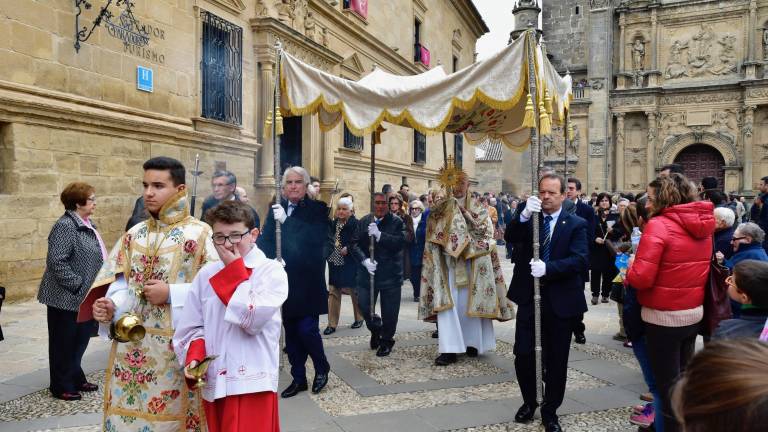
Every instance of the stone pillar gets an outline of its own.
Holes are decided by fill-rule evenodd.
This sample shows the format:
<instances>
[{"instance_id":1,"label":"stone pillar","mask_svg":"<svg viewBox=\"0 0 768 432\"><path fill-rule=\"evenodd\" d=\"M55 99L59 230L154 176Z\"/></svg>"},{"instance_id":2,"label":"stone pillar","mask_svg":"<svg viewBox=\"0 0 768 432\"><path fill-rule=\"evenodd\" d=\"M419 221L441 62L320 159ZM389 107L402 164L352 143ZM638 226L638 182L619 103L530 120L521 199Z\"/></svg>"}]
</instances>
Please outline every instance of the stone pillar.
<instances>
[{"instance_id":1,"label":"stone pillar","mask_svg":"<svg viewBox=\"0 0 768 432\"><path fill-rule=\"evenodd\" d=\"M620 14L619 23L620 30L619 53L619 75L617 81L617 89L623 89L627 87L626 62L626 52L627 48L626 43L626 18L623 9Z\"/></svg>"},{"instance_id":2,"label":"stone pillar","mask_svg":"<svg viewBox=\"0 0 768 432\"><path fill-rule=\"evenodd\" d=\"M646 112L647 119L648 139L646 153L646 160L647 180L646 185L656 178L654 156L656 153L656 144L658 132L657 125L657 113L653 111Z\"/></svg>"},{"instance_id":3,"label":"stone pillar","mask_svg":"<svg viewBox=\"0 0 768 432\"><path fill-rule=\"evenodd\" d=\"M263 141L263 145L260 151L260 167L258 175L263 181L274 176L274 155L273 144L271 138L264 139L263 134L263 129L265 118L272 109L272 99L274 80L273 71L274 63L266 62L261 64L260 95L262 95L257 118L258 123L256 130L262 132L261 136L256 139Z\"/></svg>"},{"instance_id":4,"label":"stone pillar","mask_svg":"<svg viewBox=\"0 0 768 432\"><path fill-rule=\"evenodd\" d=\"M613 10L610 1L592 2L589 18L590 28L588 42L589 57L587 66L591 88L590 94L591 104L589 108L589 129L588 133L590 144L590 155L588 168L592 174L590 179L592 183L588 187L591 191L594 186L606 191L609 187L609 163L611 159L611 142L610 129L612 122L611 113L609 107L609 94L612 85L613 29Z\"/></svg>"},{"instance_id":5,"label":"stone pillar","mask_svg":"<svg viewBox=\"0 0 768 432\"><path fill-rule=\"evenodd\" d=\"M743 163L741 191L749 192L753 190L753 143L753 133L754 113L757 107L752 105L748 105L744 107L744 117L742 133L743 139Z\"/></svg>"},{"instance_id":6,"label":"stone pillar","mask_svg":"<svg viewBox=\"0 0 768 432\"><path fill-rule=\"evenodd\" d=\"M761 37L763 32L757 29L757 7L756 0L750 0L749 7L748 29L747 54L748 58L744 65L745 69L745 77L748 79L756 79L758 64L756 54L756 44L759 39L762 46L762 37L758 38L756 37L756 33L760 31Z\"/></svg>"},{"instance_id":7,"label":"stone pillar","mask_svg":"<svg viewBox=\"0 0 768 432\"><path fill-rule=\"evenodd\" d=\"M620 191L624 191L625 185L625 176L624 171L625 165L624 161L625 153L625 126L624 121L625 117L625 113L615 113L614 115L616 119L615 140L615 171L616 177L615 190Z\"/></svg>"},{"instance_id":8,"label":"stone pillar","mask_svg":"<svg viewBox=\"0 0 768 432\"><path fill-rule=\"evenodd\" d=\"M318 116L314 115L306 115L302 117L302 166L313 176L320 178L322 174L322 165L324 154L321 142L321 136L322 132L320 130Z\"/></svg>"},{"instance_id":9,"label":"stone pillar","mask_svg":"<svg viewBox=\"0 0 768 432\"><path fill-rule=\"evenodd\" d=\"M658 44L661 39L658 24L657 12L659 5L655 4L651 6L651 34L650 32L651 40L650 47L651 63L650 70L648 74L648 87L655 87L660 86L662 73L659 69L658 60Z\"/></svg>"}]
</instances>

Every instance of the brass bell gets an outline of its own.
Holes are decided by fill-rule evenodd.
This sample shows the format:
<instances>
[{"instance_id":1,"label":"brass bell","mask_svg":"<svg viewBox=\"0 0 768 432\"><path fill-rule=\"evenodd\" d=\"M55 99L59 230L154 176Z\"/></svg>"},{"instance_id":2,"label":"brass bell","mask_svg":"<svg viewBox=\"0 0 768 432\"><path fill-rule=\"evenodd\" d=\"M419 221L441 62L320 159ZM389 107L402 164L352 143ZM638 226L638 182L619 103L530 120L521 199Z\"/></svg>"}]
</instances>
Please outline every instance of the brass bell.
<instances>
[{"instance_id":1,"label":"brass bell","mask_svg":"<svg viewBox=\"0 0 768 432\"><path fill-rule=\"evenodd\" d=\"M121 316L111 327L111 333L113 338L119 342L136 342L141 340L145 337L146 331L141 318L137 315L129 312Z\"/></svg>"},{"instance_id":2,"label":"brass bell","mask_svg":"<svg viewBox=\"0 0 768 432\"><path fill-rule=\"evenodd\" d=\"M218 357L217 355L212 355L204 358L199 364L194 367L189 369L190 372L196 381L193 388L197 389L203 387L205 384L205 377L208 369L212 361Z\"/></svg>"}]
</instances>

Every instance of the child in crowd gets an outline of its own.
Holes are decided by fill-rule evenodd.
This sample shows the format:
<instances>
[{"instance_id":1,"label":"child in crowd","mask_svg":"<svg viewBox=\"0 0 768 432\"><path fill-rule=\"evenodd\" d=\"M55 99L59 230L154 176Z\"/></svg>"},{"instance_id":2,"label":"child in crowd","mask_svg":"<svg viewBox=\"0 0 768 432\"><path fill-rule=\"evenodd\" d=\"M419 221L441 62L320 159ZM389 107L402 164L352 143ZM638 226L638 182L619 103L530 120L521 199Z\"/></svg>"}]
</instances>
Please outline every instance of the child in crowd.
<instances>
[{"instance_id":1,"label":"child in crowd","mask_svg":"<svg viewBox=\"0 0 768 432\"><path fill-rule=\"evenodd\" d=\"M288 294L287 275L279 263L266 257L255 244L260 231L255 227L251 208L239 201L224 201L206 213L206 219L213 229L213 242L221 261L208 264L202 268L194 279L173 338L173 344L189 384L195 378L191 370L208 355L218 356L209 364L202 390L208 430L212 432L235 432L244 431L279 432L277 392L279 365L279 341L282 323L280 308Z\"/></svg>"},{"instance_id":2,"label":"child in crowd","mask_svg":"<svg viewBox=\"0 0 768 432\"><path fill-rule=\"evenodd\" d=\"M722 321L712 337L716 339L747 338L759 338L768 318L768 262L753 260L745 260L740 262L734 267L732 275L726 280L728 284L728 292L731 299L741 304L741 317Z\"/></svg>"}]
</instances>

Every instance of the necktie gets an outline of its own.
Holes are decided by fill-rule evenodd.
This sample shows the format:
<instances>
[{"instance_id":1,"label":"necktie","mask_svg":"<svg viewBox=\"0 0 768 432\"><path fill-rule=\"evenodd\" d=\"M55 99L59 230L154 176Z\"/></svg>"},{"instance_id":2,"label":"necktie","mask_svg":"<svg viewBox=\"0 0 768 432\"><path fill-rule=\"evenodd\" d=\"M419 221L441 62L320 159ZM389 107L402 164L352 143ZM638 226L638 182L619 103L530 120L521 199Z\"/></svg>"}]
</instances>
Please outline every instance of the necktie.
<instances>
[{"instance_id":1,"label":"necktie","mask_svg":"<svg viewBox=\"0 0 768 432\"><path fill-rule=\"evenodd\" d=\"M289 203L287 212L287 216L291 216L292 213L296 207L296 205L292 203Z\"/></svg>"},{"instance_id":2,"label":"necktie","mask_svg":"<svg viewBox=\"0 0 768 432\"><path fill-rule=\"evenodd\" d=\"M540 256L541 260L545 262L549 261L550 255L551 244L550 227L550 223L553 218L548 215L543 218L543 223L540 230Z\"/></svg>"}]
</instances>

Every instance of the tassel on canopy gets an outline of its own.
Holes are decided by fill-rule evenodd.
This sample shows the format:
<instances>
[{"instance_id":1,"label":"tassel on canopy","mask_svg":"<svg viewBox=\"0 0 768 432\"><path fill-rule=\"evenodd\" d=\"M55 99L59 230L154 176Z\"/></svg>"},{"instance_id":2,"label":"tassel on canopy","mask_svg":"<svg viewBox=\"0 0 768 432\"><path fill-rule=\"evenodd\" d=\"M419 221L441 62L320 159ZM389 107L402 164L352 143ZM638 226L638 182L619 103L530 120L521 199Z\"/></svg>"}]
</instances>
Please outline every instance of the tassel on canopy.
<instances>
[{"instance_id":1,"label":"tassel on canopy","mask_svg":"<svg viewBox=\"0 0 768 432\"><path fill-rule=\"evenodd\" d=\"M531 94L529 93L527 97L527 101L526 104L524 117L523 121L522 126L532 128L536 127L535 118L534 107Z\"/></svg>"},{"instance_id":2,"label":"tassel on canopy","mask_svg":"<svg viewBox=\"0 0 768 432\"><path fill-rule=\"evenodd\" d=\"M551 115L553 111L552 108L552 99L548 89L545 89L545 93L544 102L545 109L548 114Z\"/></svg>"},{"instance_id":3,"label":"tassel on canopy","mask_svg":"<svg viewBox=\"0 0 768 432\"><path fill-rule=\"evenodd\" d=\"M272 122L273 112L269 111L266 117L264 122L263 135L264 142L271 140L271 136Z\"/></svg>"},{"instance_id":4,"label":"tassel on canopy","mask_svg":"<svg viewBox=\"0 0 768 432\"><path fill-rule=\"evenodd\" d=\"M278 135L283 135L284 132L283 127L283 118L281 114L281 110L278 106L276 113L275 123L276 133Z\"/></svg>"},{"instance_id":5,"label":"tassel on canopy","mask_svg":"<svg viewBox=\"0 0 768 432\"><path fill-rule=\"evenodd\" d=\"M547 114L543 101L539 101L539 121L540 119L539 126L539 133L544 136L547 135L551 135L551 120L549 114Z\"/></svg>"}]
</instances>

